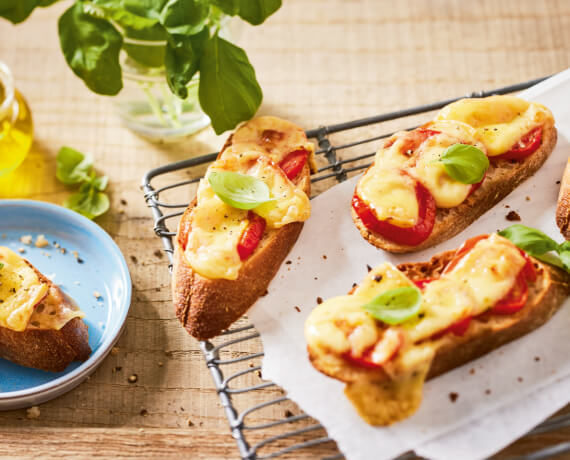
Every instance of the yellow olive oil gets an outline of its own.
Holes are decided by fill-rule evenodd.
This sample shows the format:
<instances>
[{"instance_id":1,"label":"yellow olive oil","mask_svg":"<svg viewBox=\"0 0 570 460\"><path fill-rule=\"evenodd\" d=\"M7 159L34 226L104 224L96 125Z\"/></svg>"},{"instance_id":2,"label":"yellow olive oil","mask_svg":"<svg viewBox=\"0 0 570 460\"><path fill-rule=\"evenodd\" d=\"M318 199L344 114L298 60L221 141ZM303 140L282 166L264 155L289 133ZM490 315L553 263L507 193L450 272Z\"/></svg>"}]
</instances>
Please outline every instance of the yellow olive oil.
<instances>
[{"instance_id":1,"label":"yellow olive oil","mask_svg":"<svg viewBox=\"0 0 570 460\"><path fill-rule=\"evenodd\" d=\"M20 165L26 157L30 149L33 138L33 124L30 110L22 95L15 89L13 100L10 105L0 112L0 177L10 173ZM4 105L7 95L4 88L0 82L0 106Z\"/></svg>"}]
</instances>

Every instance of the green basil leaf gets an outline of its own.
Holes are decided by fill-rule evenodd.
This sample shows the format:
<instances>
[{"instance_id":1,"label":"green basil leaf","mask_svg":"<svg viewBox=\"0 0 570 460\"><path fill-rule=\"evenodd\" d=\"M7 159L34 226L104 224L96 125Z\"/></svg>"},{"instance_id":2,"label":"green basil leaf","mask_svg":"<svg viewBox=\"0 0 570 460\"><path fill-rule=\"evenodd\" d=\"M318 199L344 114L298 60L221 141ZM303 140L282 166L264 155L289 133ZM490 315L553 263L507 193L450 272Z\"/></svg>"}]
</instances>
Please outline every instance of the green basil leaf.
<instances>
[{"instance_id":1,"label":"green basil leaf","mask_svg":"<svg viewBox=\"0 0 570 460\"><path fill-rule=\"evenodd\" d=\"M110 23L103 19L97 18L85 13L81 2L77 2L60 17L58 25L61 48L68 64L76 75L80 77L89 88L96 93L104 95L116 95L122 88L122 74L119 62L119 54L122 44L122 36Z\"/></svg>"},{"instance_id":2,"label":"green basil leaf","mask_svg":"<svg viewBox=\"0 0 570 460\"><path fill-rule=\"evenodd\" d=\"M239 0L239 11L238 13L240 17L253 25L258 25L264 22L267 17L268 17L280 8L282 4L282 0Z\"/></svg>"},{"instance_id":3,"label":"green basil leaf","mask_svg":"<svg viewBox=\"0 0 570 460\"><path fill-rule=\"evenodd\" d=\"M32 12L35 8L41 4L41 0L2 0L0 3L0 17L7 19L14 24L23 22Z\"/></svg>"},{"instance_id":4,"label":"green basil leaf","mask_svg":"<svg viewBox=\"0 0 570 460\"><path fill-rule=\"evenodd\" d=\"M104 193L98 191L93 187L89 187L88 190L80 191L72 195L64 202L64 206L77 212L90 219L92 219L101 215L108 211L110 204L108 196Z\"/></svg>"},{"instance_id":5,"label":"green basil leaf","mask_svg":"<svg viewBox=\"0 0 570 460\"><path fill-rule=\"evenodd\" d=\"M104 191L106 188L108 184L108 177L106 176L101 176L99 177L95 177L91 182L92 186L97 190L100 191Z\"/></svg>"},{"instance_id":6,"label":"green basil leaf","mask_svg":"<svg viewBox=\"0 0 570 460\"><path fill-rule=\"evenodd\" d=\"M89 172L93 165L93 160L90 155L86 155L76 150L69 147L62 147L59 151L56 160L56 176L63 184L75 184L89 180Z\"/></svg>"},{"instance_id":7,"label":"green basil leaf","mask_svg":"<svg viewBox=\"0 0 570 460\"><path fill-rule=\"evenodd\" d=\"M208 39L209 35L208 29L205 28L197 34L187 37L188 36L175 35L171 37L166 48L165 61L164 60L167 79L170 88L179 98L186 99L188 95L188 84L198 69L204 43Z\"/></svg>"},{"instance_id":8,"label":"green basil leaf","mask_svg":"<svg viewBox=\"0 0 570 460\"><path fill-rule=\"evenodd\" d=\"M564 269L568 271L570 271L570 250L565 249L567 250L560 250L558 254L559 254L559 257Z\"/></svg>"},{"instance_id":9,"label":"green basil leaf","mask_svg":"<svg viewBox=\"0 0 570 460\"><path fill-rule=\"evenodd\" d=\"M542 232L538 230L520 224L516 224L498 232L498 234L508 239L521 249L531 255L536 257L551 251L558 249L558 244L552 239Z\"/></svg>"},{"instance_id":10,"label":"green basil leaf","mask_svg":"<svg viewBox=\"0 0 570 460\"><path fill-rule=\"evenodd\" d=\"M91 3L103 12L106 18L112 19L114 21L122 27L126 27L134 29L142 29L151 27L158 22L158 17L147 17L148 12L141 10L137 4L133 5L133 1L125 0L91 0Z\"/></svg>"},{"instance_id":11,"label":"green basil leaf","mask_svg":"<svg viewBox=\"0 0 570 460\"><path fill-rule=\"evenodd\" d=\"M160 22L169 33L173 34L192 35L198 33L203 29L209 14L210 6L207 0L169 0L163 9L160 16Z\"/></svg>"},{"instance_id":12,"label":"green basil leaf","mask_svg":"<svg viewBox=\"0 0 570 460\"><path fill-rule=\"evenodd\" d=\"M211 171L208 176L208 180L215 194L224 202L229 205L239 209L248 210L252 209L260 205L275 200L270 197L270 192L268 186L262 181L252 176L228 171Z\"/></svg>"},{"instance_id":13,"label":"green basil leaf","mask_svg":"<svg viewBox=\"0 0 570 460\"><path fill-rule=\"evenodd\" d=\"M404 322L416 316L420 310L422 300L422 296L420 290L414 287L402 287L386 291L377 296L370 302L362 306L372 317L390 325L396 325Z\"/></svg>"},{"instance_id":14,"label":"green basil leaf","mask_svg":"<svg viewBox=\"0 0 570 460\"><path fill-rule=\"evenodd\" d=\"M123 48L131 58L138 63L148 67L163 67L165 59L165 52L166 46L163 44L157 44L157 46L144 44L131 44L124 42ZM158 23L151 27L138 29L126 27L124 29L125 36L133 39L149 41L166 41L169 36L161 24Z\"/></svg>"},{"instance_id":15,"label":"green basil leaf","mask_svg":"<svg viewBox=\"0 0 570 460\"><path fill-rule=\"evenodd\" d=\"M235 127L239 122L247 120L253 117L262 101L262 92L256 78L254 69L250 63L244 50L215 35L206 41L199 67L200 71L199 99L202 108L212 121L212 125L216 133L220 134Z\"/></svg>"},{"instance_id":16,"label":"green basil leaf","mask_svg":"<svg viewBox=\"0 0 570 460\"><path fill-rule=\"evenodd\" d=\"M443 153L439 161L443 164L447 173L456 181L466 184L475 184L482 180L489 165L489 158L479 149L471 145L461 144L454 144L447 148Z\"/></svg>"},{"instance_id":17,"label":"green basil leaf","mask_svg":"<svg viewBox=\"0 0 570 460\"><path fill-rule=\"evenodd\" d=\"M224 13L228 15L233 16L237 15L239 11L239 0L211 0L211 4L217 7Z\"/></svg>"},{"instance_id":18,"label":"green basil leaf","mask_svg":"<svg viewBox=\"0 0 570 460\"><path fill-rule=\"evenodd\" d=\"M39 5L41 7L47 7L55 3L60 0L40 0Z\"/></svg>"}]
</instances>

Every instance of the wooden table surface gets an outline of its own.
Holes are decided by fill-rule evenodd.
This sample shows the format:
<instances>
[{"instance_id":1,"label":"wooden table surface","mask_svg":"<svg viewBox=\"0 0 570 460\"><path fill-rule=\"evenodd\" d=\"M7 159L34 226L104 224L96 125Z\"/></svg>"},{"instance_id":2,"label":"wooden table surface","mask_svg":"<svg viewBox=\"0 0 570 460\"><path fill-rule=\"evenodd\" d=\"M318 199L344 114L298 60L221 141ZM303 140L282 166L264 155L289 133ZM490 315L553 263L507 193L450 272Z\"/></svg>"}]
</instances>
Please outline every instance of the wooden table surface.
<instances>
[{"instance_id":1,"label":"wooden table surface","mask_svg":"<svg viewBox=\"0 0 570 460\"><path fill-rule=\"evenodd\" d=\"M111 211L97 222L114 237L129 263L134 289L130 314L116 354L110 355L90 379L66 395L42 405L39 419L27 420L25 410L0 413L0 456L13 455L24 457L90 457L237 458L238 453L197 343L179 326L171 306L167 263L152 229L152 221L139 189L142 174L153 167L220 149L223 139L207 129L180 145L155 145L142 140L121 126L112 108L112 99L91 94L66 66L57 40L57 20L65 4L34 12L32 18L18 26L0 22L0 58L13 69L17 85L31 105L35 122L35 141L29 158L10 180L0 181L0 196L26 198L61 203L70 192L55 180L55 154L63 144L94 154L97 168L110 177ZM283 8L261 27L244 26L240 44L247 50L265 93L261 112L288 118L306 128L343 121L527 80L565 70L570 64L570 2L566 0L434 0L429 2L418 0L285 0ZM501 456L516 454L570 438L569 429L558 433L532 437L511 446ZM249 421L266 421L282 417L285 409L297 414L299 410L292 404L268 409ZM241 397L245 407L280 392L274 388ZM305 451L305 458L314 458L315 452L333 454L335 445L330 444L315 451ZM241 352L261 349L259 341L241 347ZM261 440L266 433L252 433L250 440ZM136 384L127 382L130 374L139 375Z\"/></svg>"}]
</instances>

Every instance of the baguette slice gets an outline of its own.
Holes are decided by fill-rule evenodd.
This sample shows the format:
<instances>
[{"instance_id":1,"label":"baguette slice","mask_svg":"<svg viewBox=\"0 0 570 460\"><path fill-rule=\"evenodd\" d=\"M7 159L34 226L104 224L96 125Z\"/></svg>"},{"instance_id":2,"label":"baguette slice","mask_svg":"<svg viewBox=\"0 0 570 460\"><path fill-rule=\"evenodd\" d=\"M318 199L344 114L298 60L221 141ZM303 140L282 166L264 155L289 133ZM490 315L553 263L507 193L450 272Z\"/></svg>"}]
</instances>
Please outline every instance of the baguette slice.
<instances>
[{"instance_id":1,"label":"baguette slice","mask_svg":"<svg viewBox=\"0 0 570 460\"><path fill-rule=\"evenodd\" d=\"M570 160L569 158L561 182L556 212L556 222L562 234L566 240L570 240Z\"/></svg>"},{"instance_id":2,"label":"baguette slice","mask_svg":"<svg viewBox=\"0 0 570 460\"><path fill-rule=\"evenodd\" d=\"M440 344L431 365L427 370L426 379L433 378L479 357L538 328L549 320L570 293L570 274L532 258L537 274L537 281L529 285L529 293L526 305L517 313L510 315L494 315L487 313L472 320L466 333L462 336L447 334L439 340ZM408 390L390 387L391 380L382 369L359 367L332 353L318 353L308 345L308 352L312 365L321 372L331 377L347 383L345 391L363 418L369 423L376 425L385 425L386 420L398 421L412 414L421 400L421 392L411 395L403 393ZM428 262L400 264L397 268L412 280L439 277L446 266L454 257L455 251L448 251L436 255ZM391 391L392 401L381 398L383 388Z\"/></svg>"},{"instance_id":3,"label":"baguette slice","mask_svg":"<svg viewBox=\"0 0 570 460\"><path fill-rule=\"evenodd\" d=\"M481 186L462 203L458 206L451 208L438 208L432 233L425 241L416 246L403 245L395 243L368 229L351 207L353 219L362 236L370 243L377 247L393 253L406 253L429 248L449 239L459 233L510 193L521 183L537 172L554 149L557 139L557 132L552 119L548 119L544 124L542 142L538 150L522 161L500 160L496 163L492 162L487 171L486 177ZM570 214L570 184L566 206L566 215Z\"/></svg>"},{"instance_id":4,"label":"baguette slice","mask_svg":"<svg viewBox=\"0 0 570 460\"><path fill-rule=\"evenodd\" d=\"M182 246L175 237L172 292L173 301L177 317L188 332L194 337L200 340L211 338L219 334L244 314L258 298L265 294L268 286L296 241L303 227L303 222L292 222L278 229L267 230L255 251L242 265L237 279L233 280L207 278L195 272L186 260ZM310 196L310 166L312 161L311 156L293 183ZM178 228L178 235L185 226L189 226L190 215L196 203L195 198L181 218ZM233 144L234 136L232 135L225 144L221 153Z\"/></svg>"},{"instance_id":5,"label":"baguette slice","mask_svg":"<svg viewBox=\"0 0 570 460\"><path fill-rule=\"evenodd\" d=\"M62 372L72 361L87 361L92 351L88 342L88 327L79 317L73 317L60 330L35 328L31 323L26 330L19 332L0 326L0 357L4 358L20 365L52 372ZM28 262L26 263L35 271L41 282L49 285L49 290L45 299L37 305L36 310L45 308L58 309L64 308L72 310L78 309L58 286L42 274Z\"/></svg>"}]
</instances>

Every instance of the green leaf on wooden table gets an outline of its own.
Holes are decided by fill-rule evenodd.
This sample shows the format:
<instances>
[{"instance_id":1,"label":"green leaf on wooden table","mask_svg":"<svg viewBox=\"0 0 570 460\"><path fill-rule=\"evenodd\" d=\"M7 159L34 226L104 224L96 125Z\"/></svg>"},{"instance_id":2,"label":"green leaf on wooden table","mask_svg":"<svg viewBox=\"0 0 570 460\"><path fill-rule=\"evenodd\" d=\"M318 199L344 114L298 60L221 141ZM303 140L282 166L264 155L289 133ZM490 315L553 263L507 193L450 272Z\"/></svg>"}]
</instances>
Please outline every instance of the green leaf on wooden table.
<instances>
[{"instance_id":1,"label":"green leaf on wooden table","mask_svg":"<svg viewBox=\"0 0 570 460\"><path fill-rule=\"evenodd\" d=\"M229 205L239 209L248 210L252 209L260 205L275 200L270 197L270 191L267 185L262 181L253 176L227 171L211 171L207 177L210 185L217 196L224 202Z\"/></svg>"},{"instance_id":2,"label":"green leaf on wooden table","mask_svg":"<svg viewBox=\"0 0 570 460\"><path fill-rule=\"evenodd\" d=\"M238 13L240 17L253 25L258 25L264 22L267 17L268 17L280 8L282 4L282 0L239 0L239 11Z\"/></svg>"},{"instance_id":3,"label":"green leaf on wooden table","mask_svg":"<svg viewBox=\"0 0 570 460\"><path fill-rule=\"evenodd\" d=\"M106 194L99 191L91 184L83 184L79 192L72 195L64 202L64 206L79 213L88 218L92 219L101 215L108 211L110 204L108 196Z\"/></svg>"},{"instance_id":4,"label":"green leaf on wooden table","mask_svg":"<svg viewBox=\"0 0 570 460\"><path fill-rule=\"evenodd\" d=\"M471 145L461 144L450 145L443 153L439 161L443 164L447 173L456 181L466 184L474 184L478 183L482 180L489 165L489 158L479 149Z\"/></svg>"},{"instance_id":5,"label":"green leaf on wooden table","mask_svg":"<svg viewBox=\"0 0 570 460\"><path fill-rule=\"evenodd\" d=\"M204 27L210 10L210 6L208 0L169 0L162 10L160 17L160 22L169 33L189 36L200 32Z\"/></svg>"},{"instance_id":6,"label":"green leaf on wooden table","mask_svg":"<svg viewBox=\"0 0 570 460\"><path fill-rule=\"evenodd\" d=\"M91 90L101 95L116 95L122 88L122 74L119 62L119 54L122 44L122 36L110 23L103 19L94 17L84 12L82 2L77 2L72 6L60 17L58 25L61 48L68 64L76 75L80 77Z\"/></svg>"},{"instance_id":7,"label":"green leaf on wooden table","mask_svg":"<svg viewBox=\"0 0 570 460\"><path fill-rule=\"evenodd\" d=\"M89 172L93 164L93 159L90 155L86 155L76 150L69 147L62 147L58 153L56 161L56 176L63 184L76 184L84 181L89 180Z\"/></svg>"},{"instance_id":8,"label":"green leaf on wooden table","mask_svg":"<svg viewBox=\"0 0 570 460\"><path fill-rule=\"evenodd\" d=\"M170 89L180 98L185 99L188 95L188 90L187 86L190 81L199 68L200 58L202 54L203 46L209 35L207 27L197 34L190 36L175 35L170 37L166 50L165 59L165 67L167 79Z\"/></svg>"},{"instance_id":9,"label":"green leaf on wooden table","mask_svg":"<svg viewBox=\"0 0 570 460\"><path fill-rule=\"evenodd\" d=\"M420 290L414 287L407 286L388 290L378 295L372 301L362 306L372 317L390 325L396 325L404 322L412 318L417 315L421 307L422 297Z\"/></svg>"},{"instance_id":10,"label":"green leaf on wooden table","mask_svg":"<svg viewBox=\"0 0 570 460\"><path fill-rule=\"evenodd\" d=\"M256 78L254 69L250 63L244 50L215 35L206 41L199 67L200 72L199 98L202 109L211 119L214 130L218 134L233 128L240 122L253 117L262 101L262 92Z\"/></svg>"}]
</instances>

